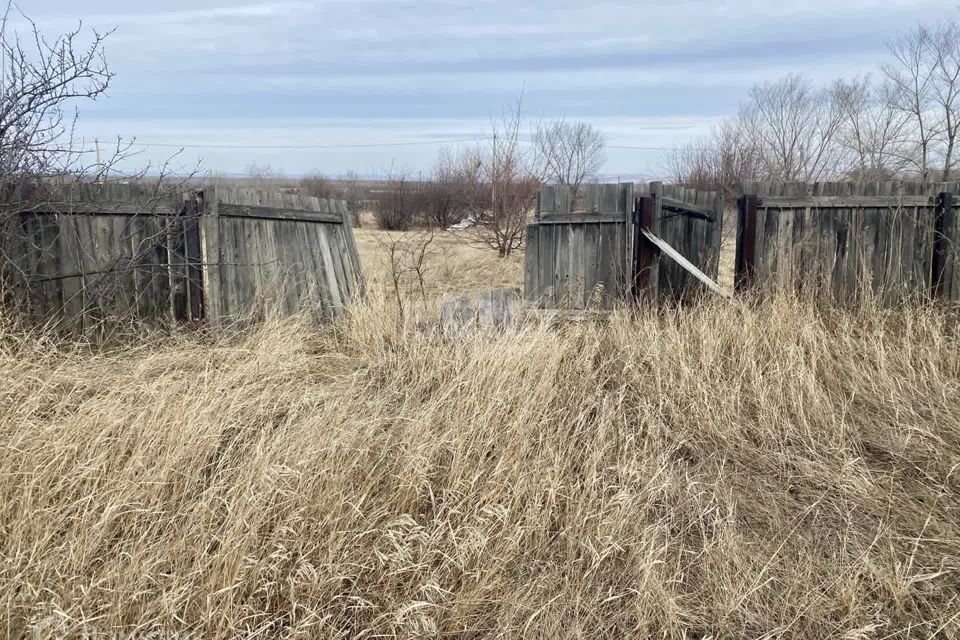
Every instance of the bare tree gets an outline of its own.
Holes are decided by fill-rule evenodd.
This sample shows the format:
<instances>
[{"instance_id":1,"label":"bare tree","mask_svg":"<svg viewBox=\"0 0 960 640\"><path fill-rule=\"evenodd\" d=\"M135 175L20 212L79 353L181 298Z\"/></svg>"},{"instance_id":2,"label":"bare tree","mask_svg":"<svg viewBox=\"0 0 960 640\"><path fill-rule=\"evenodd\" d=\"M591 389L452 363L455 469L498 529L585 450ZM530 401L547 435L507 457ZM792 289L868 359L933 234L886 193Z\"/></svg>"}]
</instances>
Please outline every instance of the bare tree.
<instances>
[{"instance_id":1,"label":"bare tree","mask_svg":"<svg viewBox=\"0 0 960 640\"><path fill-rule=\"evenodd\" d=\"M933 49L931 55L936 61L936 68L934 78L934 101L940 114L939 120L944 144L942 181L949 180L953 166L958 134L960 131L960 26L953 20L940 26L933 34L931 41Z\"/></svg>"},{"instance_id":2,"label":"bare tree","mask_svg":"<svg viewBox=\"0 0 960 640\"><path fill-rule=\"evenodd\" d=\"M123 146L99 163L89 159L89 150L82 149L75 136L76 113L68 108L77 100L95 100L105 93L113 77L103 54L103 43L110 33L93 32L85 45L81 41L84 36L80 27L49 39L42 34L35 23L22 13L17 16L28 26L20 34L10 28L11 7L8 3L0 24L0 83L0 183L6 185L4 208L8 213L24 205L18 200L34 189L38 179L63 176L83 172L97 178L103 176L117 156L129 150L129 146Z\"/></svg>"},{"instance_id":3,"label":"bare tree","mask_svg":"<svg viewBox=\"0 0 960 640\"><path fill-rule=\"evenodd\" d=\"M509 255L523 244L527 220L541 181L535 160L524 147L520 137L522 119L521 98L510 109L505 111L500 120L492 123L492 135L489 142L463 151L457 162L459 180L464 185L466 206L476 222L475 232L477 241L498 251L501 257Z\"/></svg>"},{"instance_id":4,"label":"bare tree","mask_svg":"<svg viewBox=\"0 0 960 640\"><path fill-rule=\"evenodd\" d=\"M832 92L842 116L841 129L838 136L838 143L848 157L848 175L859 181L891 179L904 167L902 148L904 134L909 118L901 111L891 106L889 100L872 85L868 77L849 80L839 80L833 85Z\"/></svg>"},{"instance_id":5,"label":"bare tree","mask_svg":"<svg viewBox=\"0 0 960 640\"><path fill-rule=\"evenodd\" d=\"M934 52L936 48L934 35L925 26L919 26L914 30L889 43L887 48L894 60L881 66L888 83L886 94L889 105L907 116L911 125L906 137L911 147L905 158L916 167L924 181L929 179L931 150L940 132L933 106L936 95L937 60Z\"/></svg>"},{"instance_id":6,"label":"bare tree","mask_svg":"<svg viewBox=\"0 0 960 640\"><path fill-rule=\"evenodd\" d=\"M790 75L779 81L755 86L751 91L749 102L740 109L740 133L754 145L765 176L774 179L816 181L831 175L839 163L839 151L835 140L842 121L842 113L831 91L813 88L809 81L798 75Z\"/></svg>"},{"instance_id":7,"label":"bare tree","mask_svg":"<svg viewBox=\"0 0 960 640\"><path fill-rule=\"evenodd\" d=\"M250 163L246 166L245 171L247 178L247 182L257 188L269 188L281 175L269 164Z\"/></svg>"},{"instance_id":8,"label":"bare tree","mask_svg":"<svg viewBox=\"0 0 960 640\"><path fill-rule=\"evenodd\" d=\"M403 231L412 228L423 211L423 193L418 183L410 179L408 174L391 168L388 174L387 182L378 196L374 213L379 227L385 230Z\"/></svg>"},{"instance_id":9,"label":"bare tree","mask_svg":"<svg viewBox=\"0 0 960 640\"><path fill-rule=\"evenodd\" d=\"M704 190L713 190L722 192L726 202L731 205L738 196L742 182L758 176L758 157L756 148L748 136L742 134L739 121L727 118L714 128L709 136L676 151L670 160L670 171L676 183Z\"/></svg>"},{"instance_id":10,"label":"bare tree","mask_svg":"<svg viewBox=\"0 0 960 640\"><path fill-rule=\"evenodd\" d=\"M435 164L431 181L424 185L426 211L430 225L443 229L458 221L457 214L463 211L465 204L466 189L456 159L448 149L441 149Z\"/></svg>"},{"instance_id":11,"label":"bare tree","mask_svg":"<svg viewBox=\"0 0 960 640\"><path fill-rule=\"evenodd\" d=\"M575 196L584 180L600 171L605 161L605 137L602 132L583 122L568 122L560 120L540 124L534 133L533 141L545 169L545 176L554 179L560 184L570 185L572 194Z\"/></svg>"},{"instance_id":12,"label":"bare tree","mask_svg":"<svg viewBox=\"0 0 960 640\"><path fill-rule=\"evenodd\" d=\"M361 203L360 180L359 176L354 171L349 171L338 181L339 189L339 197L346 201L348 209L351 215L353 226L358 227L360 226Z\"/></svg>"},{"instance_id":13,"label":"bare tree","mask_svg":"<svg viewBox=\"0 0 960 640\"><path fill-rule=\"evenodd\" d=\"M300 188L307 194L322 199L329 199L337 197L336 190L330 180L321 172L317 170L313 170L300 180Z\"/></svg>"}]
</instances>

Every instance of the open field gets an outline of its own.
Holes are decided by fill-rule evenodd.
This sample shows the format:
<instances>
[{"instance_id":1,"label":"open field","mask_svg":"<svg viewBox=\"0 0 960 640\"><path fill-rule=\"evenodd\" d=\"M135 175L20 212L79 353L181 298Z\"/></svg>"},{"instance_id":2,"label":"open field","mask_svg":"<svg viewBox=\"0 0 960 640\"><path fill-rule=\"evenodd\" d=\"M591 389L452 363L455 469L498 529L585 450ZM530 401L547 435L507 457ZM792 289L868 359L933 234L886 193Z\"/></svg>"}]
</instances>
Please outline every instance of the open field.
<instances>
[{"instance_id":1,"label":"open field","mask_svg":"<svg viewBox=\"0 0 960 640\"><path fill-rule=\"evenodd\" d=\"M522 251L503 259L498 258L497 253L474 242L465 242L468 232L451 232L441 231L434 233L426 254L425 265L426 294L431 304L442 298L462 295L475 296L495 288L523 286L523 255ZM394 239L414 249L431 237L427 231L389 232L366 226L353 230L366 277L375 287L389 288L389 261L384 245ZM403 277L402 290L410 296L421 295L414 275ZM410 261L401 259L401 267Z\"/></svg>"},{"instance_id":2,"label":"open field","mask_svg":"<svg viewBox=\"0 0 960 640\"><path fill-rule=\"evenodd\" d=\"M384 637L955 638L960 632L960 339L955 312L933 309L822 311L788 298L755 305L713 302L682 311L617 312L605 319L551 329L534 321L502 333L429 340L399 322L375 262L375 232L356 233L373 283L370 298L330 331L295 318L219 338L203 334L155 335L95 353L0 325L0 586L3 633L8 637L204 637ZM456 244L434 257L431 292L482 290L519 281L521 257L505 262Z\"/></svg>"}]
</instances>

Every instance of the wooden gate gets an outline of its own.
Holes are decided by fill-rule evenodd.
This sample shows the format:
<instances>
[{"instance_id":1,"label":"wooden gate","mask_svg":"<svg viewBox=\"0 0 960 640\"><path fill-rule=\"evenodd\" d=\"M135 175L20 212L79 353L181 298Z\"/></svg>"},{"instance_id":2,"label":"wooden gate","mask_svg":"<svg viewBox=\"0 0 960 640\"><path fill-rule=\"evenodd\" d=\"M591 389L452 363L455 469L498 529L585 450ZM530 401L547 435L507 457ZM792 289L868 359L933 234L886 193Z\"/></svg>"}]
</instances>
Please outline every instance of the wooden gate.
<instances>
[{"instance_id":1,"label":"wooden gate","mask_svg":"<svg viewBox=\"0 0 960 640\"><path fill-rule=\"evenodd\" d=\"M579 309L590 307L608 308L637 297L679 300L689 298L702 290L702 283L719 291L714 282L718 268L723 211L722 200L717 194L656 183L638 189L632 184L606 184L586 185L575 195L567 185L547 185L539 192L534 221L528 226L525 272L525 297L544 307Z\"/></svg>"}]
</instances>

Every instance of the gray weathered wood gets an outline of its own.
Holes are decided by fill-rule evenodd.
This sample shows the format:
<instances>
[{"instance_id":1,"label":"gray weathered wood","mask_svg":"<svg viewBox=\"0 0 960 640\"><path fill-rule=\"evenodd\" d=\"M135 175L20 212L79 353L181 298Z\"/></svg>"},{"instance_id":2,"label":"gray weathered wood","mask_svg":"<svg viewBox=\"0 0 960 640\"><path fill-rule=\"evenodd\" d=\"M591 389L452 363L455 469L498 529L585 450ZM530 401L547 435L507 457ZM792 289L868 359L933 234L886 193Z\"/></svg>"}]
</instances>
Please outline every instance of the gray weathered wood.
<instances>
[{"instance_id":1,"label":"gray weathered wood","mask_svg":"<svg viewBox=\"0 0 960 640\"><path fill-rule=\"evenodd\" d=\"M731 293L721 287L691 263L681 254L678 251L646 229L642 229L641 232L646 238L655 244L658 248L712 291L724 297L731 297Z\"/></svg>"}]
</instances>

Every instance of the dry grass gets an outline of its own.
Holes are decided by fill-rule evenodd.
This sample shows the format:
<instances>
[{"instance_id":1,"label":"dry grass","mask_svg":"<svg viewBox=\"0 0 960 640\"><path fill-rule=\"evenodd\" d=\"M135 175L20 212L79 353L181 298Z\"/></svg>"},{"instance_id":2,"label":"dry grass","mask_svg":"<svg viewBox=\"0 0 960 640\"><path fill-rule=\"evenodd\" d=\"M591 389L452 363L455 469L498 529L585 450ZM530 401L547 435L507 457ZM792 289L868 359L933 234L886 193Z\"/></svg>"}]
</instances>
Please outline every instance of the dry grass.
<instances>
[{"instance_id":1,"label":"dry grass","mask_svg":"<svg viewBox=\"0 0 960 640\"><path fill-rule=\"evenodd\" d=\"M7 637L128 636L262 637L955 638L960 634L960 342L955 315L936 309L821 311L786 298L755 306L711 303L679 312L616 313L605 320L552 329L533 322L504 333L426 340L398 322L381 286L374 286L369 300L331 330L319 331L303 319L276 322L221 338L189 333L96 352L51 342L0 323L0 605ZM460 268L451 279L485 288L509 269L502 264Z\"/></svg>"},{"instance_id":2,"label":"dry grass","mask_svg":"<svg viewBox=\"0 0 960 640\"><path fill-rule=\"evenodd\" d=\"M439 231L434 234L427 255L427 295L431 302L444 297L464 295L473 297L492 289L507 287L523 287L523 252L501 259L495 252L472 241L469 232L453 232ZM382 244L395 240L413 247L429 238L429 231L388 232L364 227L354 230L355 237L366 277L376 286L389 287L387 274L389 264ZM403 282L403 292L413 296L417 291L413 276L407 276Z\"/></svg>"}]
</instances>

